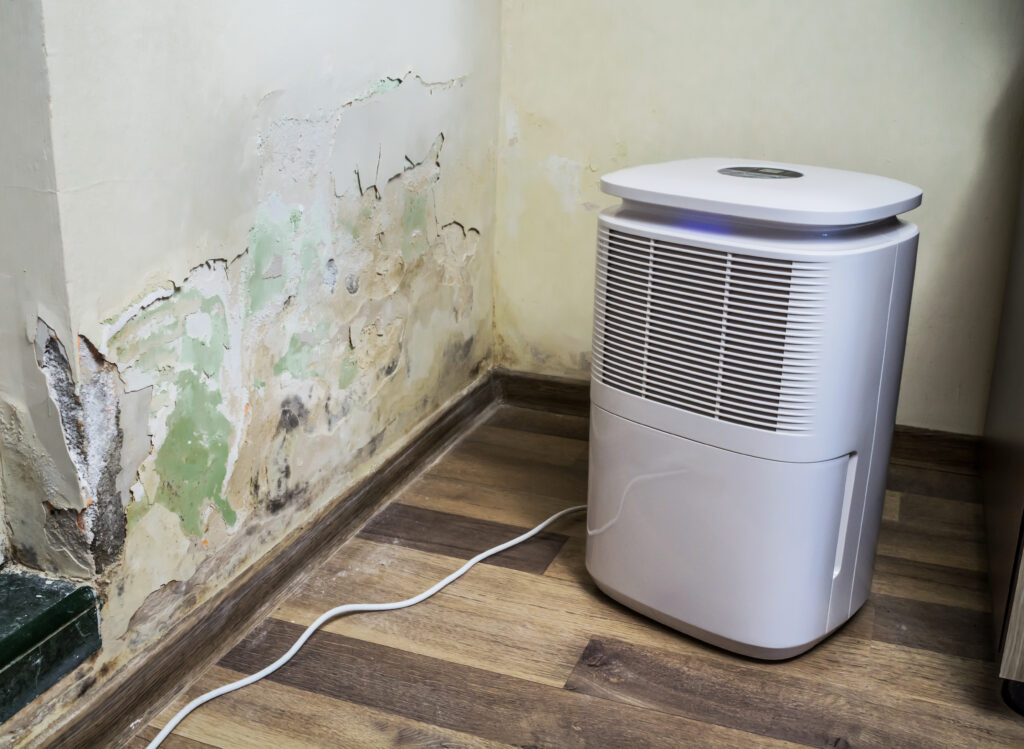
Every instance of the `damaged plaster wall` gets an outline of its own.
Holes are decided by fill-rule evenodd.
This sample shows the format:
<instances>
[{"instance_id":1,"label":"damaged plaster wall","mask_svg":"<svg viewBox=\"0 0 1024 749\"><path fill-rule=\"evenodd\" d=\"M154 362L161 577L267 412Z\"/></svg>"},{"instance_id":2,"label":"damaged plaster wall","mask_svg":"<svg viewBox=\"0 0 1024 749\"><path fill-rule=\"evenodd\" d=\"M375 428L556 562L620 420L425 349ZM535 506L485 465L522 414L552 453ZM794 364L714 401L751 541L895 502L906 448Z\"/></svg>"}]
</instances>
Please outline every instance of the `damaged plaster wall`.
<instances>
[{"instance_id":1,"label":"damaged plaster wall","mask_svg":"<svg viewBox=\"0 0 1024 749\"><path fill-rule=\"evenodd\" d=\"M495 268L496 350L500 362L514 369L586 377L589 369L597 211L618 201L600 192L600 175L628 166L702 155L773 159L877 173L922 186L925 202L907 218L921 227L921 240L898 417L900 423L977 434L981 429L1018 190L1024 56L1024 5L1017 0L932 0L812 2L657 0L629 4L584 0L541 3L507 0L502 4L502 103Z\"/></svg>"},{"instance_id":2,"label":"damaged plaster wall","mask_svg":"<svg viewBox=\"0 0 1024 749\"><path fill-rule=\"evenodd\" d=\"M32 332L53 409L59 411L84 510L80 516L102 596L102 652L76 673L62 695L0 727L0 738L42 730L74 695L126 664L188 613L401 447L417 427L489 368L492 343L492 250L499 52L497 3L304 3L300 14L288 3L190 2L134 8L115 1L79 4L48 0L43 3L50 79L54 160L71 323L59 330L45 315Z\"/></svg>"},{"instance_id":3,"label":"damaged plaster wall","mask_svg":"<svg viewBox=\"0 0 1024 749\"><path fill-rule=\"evenodd\" d=\"M65 340L70 338L69 307L64 275L50 128L47 73L40 2L0 3L0 90L5 94L0 113L0 347L4 357L0 372L0 565L7 560L54 574L83 578L93 574L91 555L77 525L86 500L78 492L76 472L64 446L57 408L50 399L44 376L38 366L34 345L39 318L44 318Z\"/></svg>"}]
</instances>

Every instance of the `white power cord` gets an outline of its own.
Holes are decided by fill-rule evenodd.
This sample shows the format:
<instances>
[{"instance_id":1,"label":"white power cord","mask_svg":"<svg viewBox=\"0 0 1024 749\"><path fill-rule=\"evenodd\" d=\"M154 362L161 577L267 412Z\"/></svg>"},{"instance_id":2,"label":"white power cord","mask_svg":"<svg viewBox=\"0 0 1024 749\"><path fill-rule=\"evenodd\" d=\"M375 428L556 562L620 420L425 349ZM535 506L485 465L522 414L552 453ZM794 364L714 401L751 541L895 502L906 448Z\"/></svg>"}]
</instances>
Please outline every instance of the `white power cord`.
<instances>
[{"instance_id":1,"label":"white power cord","mask_svg":"<svg viewBox=\"0 0 1024 749\"><path fill-rule=\"evenodd\" d=\"M289 661L301 648L313 633L328 621L342 614L365 612L394 610L414 605L430 597L462 576L476 564L498 553L528 540L559 519L569 514L586 510L585 504L560 511L522 535L479 554L468 561L460 568L430 588L414 597L401 601L377 604L350 604L342 605L325 612L308 627L285 654L271 664L256 673L203 694L189 703L176 714L150 743L146 749L156 749L179 724L188 715L198 707L215 698L249 685L271 674Z\"/></svg>"}]
</instances>

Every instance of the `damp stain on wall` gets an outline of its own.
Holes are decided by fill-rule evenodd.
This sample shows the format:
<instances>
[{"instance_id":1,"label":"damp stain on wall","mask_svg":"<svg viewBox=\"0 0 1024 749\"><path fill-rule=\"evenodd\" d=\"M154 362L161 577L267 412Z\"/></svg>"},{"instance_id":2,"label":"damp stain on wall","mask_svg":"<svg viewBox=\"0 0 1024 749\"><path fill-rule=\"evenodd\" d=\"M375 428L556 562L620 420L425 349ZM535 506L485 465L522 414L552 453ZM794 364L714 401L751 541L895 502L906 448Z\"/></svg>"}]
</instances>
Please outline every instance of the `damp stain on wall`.
<instances>
[{"instance_id":1,"label":"damp stain on wall","mask_svg":"<svg viewBox=\"0 0 1024 749\"><path fill-rule=\"evenodd\" d=\"M307 19L272 9L253 14L253 24L226 24L215 51L190 31L227 23L224 16L187 24L177 12L165 24L185 52L168 64L138 70L132 47L137 24L113 13L100 48L120 83L104 95L81 97L81 84L97 94L105 80L70 68L50 80L54 106L46 109L63 150L54 198L60 201L61 304L26 306L15 330L25 342L26 375L37 387L15 404L0 394L0 458L5 492L18 489L26 504L0 517L19 539L3 558L89 581L101 593L103 649L80 669L80 682L18 718L39 736L52 716L74 701L77 687L109 679L152 648L160 636L383 463L428 418L470 384L491 361L491 229L493 219L497 54L455 19L475 18L496 29L497 10L454 7L426 12L398 53L371 42L395 30L388 14L361 12L377 31L352 48ZM47 371L30 357L36 317L57 333ZM210 77L202 59L256 60L256 64L219 66L222 76ZM46 378L60 380L65 402L47 398ZM79 34L64 45L96 61ZM55 50L63 15L58 8L50 12ZM190 118L212 102L217 117ZM168 90L183 107L166 110ZM0 726L0 746L16 728ZM123 137L106 137L124 124Z\"/></svg>"},{"instance_id":2,"label":"damp stain on wall","mask_svg":"<svg viewBox=\"0 0 1024 749\"><path fill-rule=\"evenodd\" d=\"M396 174L377 173L370 188L321 191L302 203L270 191L255 208L246 244L229 257L213 258L191 269L184 278L140 293L137 301L102 323L98 343L81 337L70 346L40 319L36 339L37 360L57 412L85 506L40 503L39 534L25 537L20 558L31 565L60 554L65 568L92 579L104 599L102 660L116 667L261 555L296 524L314 514L377 465L411 429L475 378L490 355L490 299L476 305L477 290L489 280L489 261L478 258L480 232L453 215L439 216L438 191L444 188L444 135L438 130L423 153L406 154ZM388 79L373 96L401 90L401 79Z\"/></svg>"},{"instance_id":3,"label":"damp stain on wall","mask_svg":"<svg viewBox=\"0 0 1024 749\"><path fill-rule=\"evenodd\" d=\"M60 340L41 322L40 363L65 427L65 440L90 505L80 513L55 512L51 524L94 573L105 598L103 625L107 651L115 641L125 657L261 555L299 518L309 517L382 460L390 446L475 377L489 353L490 310L474 306L474 290L485 276L477 257L480 233L455 219L440 220L435 192L442 183L444 137L438 132L427 152L373 189L333 195L312 204L291 203L272 193L256 208L247 245L231 258L214 258L192 269L183 280L142 295L139 302L104 322L100 344L79 340L78 379ZM112 474L93 470L99 464L112 467Z\"/></svg>"}]
</instances>

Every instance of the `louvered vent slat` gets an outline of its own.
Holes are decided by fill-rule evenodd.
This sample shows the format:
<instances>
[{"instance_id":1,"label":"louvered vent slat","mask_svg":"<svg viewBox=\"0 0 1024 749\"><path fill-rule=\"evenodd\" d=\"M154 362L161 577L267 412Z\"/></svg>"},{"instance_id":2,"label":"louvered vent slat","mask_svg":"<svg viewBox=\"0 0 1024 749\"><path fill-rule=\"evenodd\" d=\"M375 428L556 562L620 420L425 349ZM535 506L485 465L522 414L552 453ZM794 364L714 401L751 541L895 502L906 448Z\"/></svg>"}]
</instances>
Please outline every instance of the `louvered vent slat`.
<instances>
[{"instance_id":1,"label":"louvered vent slat","mask_svg":"<svg viewBox=\"0 0 1024 749\"><path fill-rule=\"evenodd\" d=\"M595 377L604 384L639 397L719 420L774 432L805 433L812 431L829 266L822 262L795 262L692 247L602 228L598 237L597 286L594 335Z\"/></svg>"}]
</instances>

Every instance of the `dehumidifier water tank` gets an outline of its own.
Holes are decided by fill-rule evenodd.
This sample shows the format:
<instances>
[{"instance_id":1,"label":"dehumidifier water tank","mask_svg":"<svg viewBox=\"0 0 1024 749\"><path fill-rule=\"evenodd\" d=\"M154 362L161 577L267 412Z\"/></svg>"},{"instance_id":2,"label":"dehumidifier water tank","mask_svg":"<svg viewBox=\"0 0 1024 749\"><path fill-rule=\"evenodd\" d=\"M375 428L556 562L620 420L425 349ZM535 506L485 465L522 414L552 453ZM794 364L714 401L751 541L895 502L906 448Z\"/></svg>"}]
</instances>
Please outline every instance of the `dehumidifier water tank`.
<instances>
[{"instance_id":1,"label":"dehumidifier water tank","mask_svg":"<svg viewBox=\"0 0 1024 749\"><path fill-rule=\"evenodd\" d=\"M883 177L816 167L734 159L702 158L629 168L603 177L602 190L623 199L621 206L601 212L598 231L586 566L599 587L616 600L681 631L727 649L765 659L782 659L804 652L852 617L869 595L902 364L918 236L917 228L894 217L921 204L920 189Z\"/></svg>"}]
</instances>

